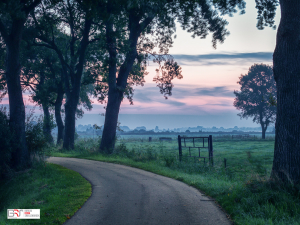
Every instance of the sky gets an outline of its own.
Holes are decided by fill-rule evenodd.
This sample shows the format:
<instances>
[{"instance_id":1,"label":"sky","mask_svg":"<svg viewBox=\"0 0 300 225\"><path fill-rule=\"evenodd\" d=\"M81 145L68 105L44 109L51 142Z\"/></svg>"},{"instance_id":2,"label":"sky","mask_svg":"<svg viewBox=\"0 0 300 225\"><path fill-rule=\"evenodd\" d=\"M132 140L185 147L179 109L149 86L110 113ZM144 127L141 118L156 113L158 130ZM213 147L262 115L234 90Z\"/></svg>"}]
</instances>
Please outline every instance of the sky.
<instances>
[{"instance_id":1,"label":"sky","mask_svg":"<svg viewBox=\"0 0 300 225\"><path fill-rule=\"evenodd\" d=\"M183 79L173 81L174 87L171 96L166 100L160 92L153 79L156 74L155 70L158 66L150 62L147 69L149 73L145 78L146 82L144 86L136 86L133 98L134 105L130 105L126 98L121 105L119 121L122 125L126 125L133 129L137 126L145 126L149 129L153 129L156 125L162 128L171 128L201 126L210 127L214 126L227 128L236 126L243 127L255 127L259 126L250 119L246 120L241 120L236 114L240 112L233 107L234 96L233 91L240 88L237 82L242 74L247 74L249 67L256 63L262 63L272 65L272 57L276 41L276 30L269 27L259 31L256 27L256 12L254 0L247 0L246 13L241 16L238 12L232 17L225 16L229 24L226 28L231 32L223 44L217 43L217 49L212 48L211 37L209 35L206 39L192 38L190 33L182 30L178 24L176 33L177 37L174 41L173 47L168 51L182 68ZM104 106L94 100L92 111L87 111L82 119L77 120L77 124L95 124L102 125L105 117L98 115L105 112ZM275 24L278 26L280 18L280 12L278 8L276 15ZM31 104L27 96L24 96L26 104ZM4 99L2 104L8 104L7 99Z\"/></svg>"},{"instance_id":2,"label":"sky","mask_svg":"<svg viewBox=\"0 0 300 225\"><path fill-rule=\"evenodd\" d=\"M190 33L185 32L178 25L176 32L177 36L172 47L169 52L179 64L182 68L183 79L178 80L174 79L174 87L171 95L166 101L153 80L153 78L156 74L155 70L157 66L149 62L148 70L149 74L145 77L146 82L143 87L137 86L134 93L134 105L130 105L126 99L122 102L119 119L122 125L127 125L133 129L137 126L145 125L148 129L152 129L157 125L163 128L173 128L186 126L227 127L255 127L260 126L249 119L241 119L236 115L240 112L233 105L234 97L233 90L239 90L240 86L237 83L241 74L246 74L252 65L262 63L272 65L272 57L275 47L277 30L268 27L263 30L256 29L256 16L255 1L251 0L247 0L246 13L241 16L238 12L232 17L225 17L229 23L227 29L231 32L223 44L218 44L216 50L212 46L210 35L206 39L192 38ZM85 124L97 121L102 124L105 117L94 116L91 115L80 121ZM95 102L93 111L87 113L93 114L95 111L104 113L103 105L99 105ZM276 15L275 24L278 26L280 19L280 12L278 8Z\"/></svg>"}]
</instances>

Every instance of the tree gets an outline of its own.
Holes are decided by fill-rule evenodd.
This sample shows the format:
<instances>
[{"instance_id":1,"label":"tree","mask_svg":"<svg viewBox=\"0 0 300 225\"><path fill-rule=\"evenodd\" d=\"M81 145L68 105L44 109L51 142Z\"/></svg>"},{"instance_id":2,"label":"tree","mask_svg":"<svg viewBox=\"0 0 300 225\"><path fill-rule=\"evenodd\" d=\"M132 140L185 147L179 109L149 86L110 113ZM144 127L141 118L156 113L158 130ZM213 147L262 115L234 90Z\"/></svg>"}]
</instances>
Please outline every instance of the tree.
<instances>
[{"instance_id":1,"label":"tree","mask_svg":"<svg viewBox=\"0 0 300 225\"><path fill-rule=\"evenodd\" d=\"M300 2L296 0L280 0L281 14L281 20L278 28L276 46L273 56L274 72L274 76L277 88L277 117L275 127L275 143L274 158L272 170L272 177L279 180L296 185L300 185L300 135L300 115L299 117L300 106L299 102L300 96L300 66L299 61L300 47L298 43L298 38L300 34L300 17L299 19Z\"/></svg>"},{"instance_id":2,"label":"tree","mask_svg":"<svg viewBox=\"0 0 300 225\"><path fill-rule=\"evenodd\" d=\"M93 11L92 2L76 0L78 1L65 0L67 1L61 1L54 6L45 4L38 8L32 16L33 30L35 35L33 38L36 46L45 46L55 51L60 61L62 69L64 88L66 96L65 111L65 130L63 142L63 148L68 149L74 149L75 121L77 108L80 98L83 71L86 64L86 55L89 44L95 41L93 38L96 33L93 23ZM65 27L69 28L71 32L66 32Z\"/></svg>"},{"instance_id":3,"label":"tree","mask_svg":"<svg viewBox=\"0 0 300 225\"><path fill-rule=\"evenodd\" d=\"M299 17L300 1L296 0L280 0L281 17L279 26L277 32L276 46L273 56L273 71L277 89L277 103L271 99L273 105L277 104L277 110L275 128L275 138L274 157L271 178L275 180L280 181L286 184L300 185L300 138L299 134L300 130L300 119L299 115L300 107L299 101L300 95L300 66L299 61L300 47L298 43L298 38L300 34L300 21ZM275 12L278 5L278 0L256 0L256 6L258 13L258 19L257 28L262 29L266 26L274 27L274 22Z\"/></svg>"},{"instance_id":4,"label":"tree","mask_svg":"<svg viewBox=\"0 0 300 225\"><path fill-rule=\"evenodd\" d=\"M20 71L21 67L20 62L20 45L22 38L23 28L26 21L27 21L28 15L32 10L40 4L41 0L24 0L16 1L4 0L0 2L0 30L1 36L5 44L6 48L5 75L9 99L9 111L10 115L9 124L11 130L14 135L14 140L16 145L16 149L13 149L11 161L12 168L19 169L29 166L29 158L28 149L26 144L25 127L25 107L23 101L21 84L20 83Z\"/></svg>"},{"instance_id":5,"label":"tree","mask_svg":"<svg viewBox=\"0 0 300 225\"><path fill-rule=\"evenodd\" d=\"M241 75L237 83L241 85L240 91L233 91L236 97L234 101L234 105L237 109L243 111L238 114L241 118L246 118L253 117L253 122L260 123L262 130L262 139L265 139L265 133L268 127L271 123L275 122L276 116L276 106L270 105L268 99L272 96L276 96L276 88L275 81L273 77L273 72L272 67L264 64L255 64L249 68L248 74Z\"/></svg>"},{"instance_id":6,"label":"tree","mask_svg":"<svg viewBox=\"0 0 300 225\"><path fill-rule=\"evenodd\" d=\"M62 68L56 53L52 50L43 46L33 46L27 39L27 47L22 51L23 61L24 59L21 80L22 78L22 83L30 92L32 101L40 105L44 113L43 130L44 135L49 143L53 143L53 139L50 131L53 129L53 118L49 111L54 109L56 123L58 127L57 144L59 144L63 139L63 135L64 125L62 120L61 109L64 97L63 76L61 72ZM76 112L76 117L82 117L83 113L81 106L90 111L92 107L88 94L92 92L93 87L89 84L82 84L80 91L80 97L78 106ZM26 37L26 30L24 35Z\"/></svg>"},{"instance_id":7,"label":"tree","mask_svg":"<svg viewBox=\"0 0 300 225\"><path fill-rule=\"evenodd\" d=\"M107 60L108 68L107 82L108 84L107 102L103 134L99 150L108 153L112 153L116 136L116 130L119 112L121 103L124 97L129 91L128 86L130 75L134 70L134 68L140 68L139 77L143 77L147 61L149 54L155 56L155 62L159 63L158 76L153 79L157 82L161 93L166 96L171 95L173 86L172 81L175 78L182 78L181 68L171 57L167 55L169 47L172 46L175 29L175 18L181 23L183 28L193 33L193 37L198 36L205 38L208 33L212 33L212 43L215 48L217 41L223 42L228 33L224 26L228 23L217 15L235 12L235 6L244 7L244 4L242 0L226 2L222 1L180 1L173 0L131 1L127 2L115 0L116 1L108 1L104 8L107 16L104 20L106 32L106 48L109 56ZM159 50L158 55L153 51L156 46Z\"/></svg>"},{"instance_id":8,"label":"tree","mask_svg":"<svg viewBox=\"0 0 300 225\"><path fill-rule=\"evenodd\" d=\"M62 105L64 91L61 82L60 72L61 68L59 66L58 59L55 53L47 48L43 47L37 47L31 46L29 42L27 42L27 46L23 49L22 54L23 66L22 71L21 82L25 89L29 90L31 97L32 101L36 103L41 106L44 114L43 121L43 134L47 142L51 144L54 142L51 132L54 127L53 121L53 117L50 113L50 109L57 104ZM55 106L55 112L57 124L59 124L61 117L60 113L61 109L59 106L58 110ZM58 126L58 142L63 137L60 137L63 127ZM24 34L26 39L26 30ZM58 104L57 101L61 101Z\"/></svg>"}]
</instances>

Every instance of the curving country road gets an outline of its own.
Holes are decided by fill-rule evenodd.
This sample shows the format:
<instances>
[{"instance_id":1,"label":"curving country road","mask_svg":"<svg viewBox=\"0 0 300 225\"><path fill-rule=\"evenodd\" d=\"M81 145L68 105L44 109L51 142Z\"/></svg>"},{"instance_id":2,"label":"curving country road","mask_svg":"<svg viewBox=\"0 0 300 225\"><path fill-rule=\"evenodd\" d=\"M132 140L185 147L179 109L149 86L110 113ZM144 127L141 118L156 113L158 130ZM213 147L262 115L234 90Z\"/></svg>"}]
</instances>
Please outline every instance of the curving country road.
<instances>
[{"instance_id":1,"label":"curving country road","mask_svg":"<svg viewBox=\"0 0 300 225\"><path fill-rule=\"evenodd\" d=\"M92 195L81 208L76 212L74 216L65 223L67 225L76 225L80 224L85 225L148 225L197 225L227 225L231 224L222 211L215 205L213 201L204 196L196 189L176 180L131 167L121 165L82 159L51 157L46 161L57 164L78 172L92 184Z\"/></svg>"}]
</instances>

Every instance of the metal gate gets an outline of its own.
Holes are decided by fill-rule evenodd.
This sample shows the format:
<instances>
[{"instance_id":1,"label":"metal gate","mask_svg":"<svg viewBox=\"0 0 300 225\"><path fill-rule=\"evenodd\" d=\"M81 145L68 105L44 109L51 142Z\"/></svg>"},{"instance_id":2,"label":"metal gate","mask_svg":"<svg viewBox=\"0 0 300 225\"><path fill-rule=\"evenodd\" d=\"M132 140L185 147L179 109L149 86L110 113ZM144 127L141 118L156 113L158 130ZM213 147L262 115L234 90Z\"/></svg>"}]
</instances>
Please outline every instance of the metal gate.
<instances>
[{"instance_id":1,"label":"metal gate","mask_svg":"<svg viewBox=\"0 0 300 225\"><path fill-rule=\"evenodd\" d=\"M210 135L207 137L182 137L179 135L178 134L178 139L179 157L180 162L182 159L182 150L188 150L188 157L201 158L203 158L205 163L205 159L208 158L209 161L212 166L213 166L213 152L212 135ZM201 149L203 149L203 148L208 150L208 156L210 157L205 157L201 156ZM198 149L198 155L196 156L192 156L191 153L191 149ZM192 146L187 146L187 142L186 139L192 139ZM202 139L203 140L199 142L196 141L200 139ZM207 143L207 146L204 145ZM200 146L196 146L199 145L200 143ZM183 142L182 140L183 138ZM207 138L207 142L206 140ZM202 147L201 145L202 143Z\"/></svg>"}]
</instances>

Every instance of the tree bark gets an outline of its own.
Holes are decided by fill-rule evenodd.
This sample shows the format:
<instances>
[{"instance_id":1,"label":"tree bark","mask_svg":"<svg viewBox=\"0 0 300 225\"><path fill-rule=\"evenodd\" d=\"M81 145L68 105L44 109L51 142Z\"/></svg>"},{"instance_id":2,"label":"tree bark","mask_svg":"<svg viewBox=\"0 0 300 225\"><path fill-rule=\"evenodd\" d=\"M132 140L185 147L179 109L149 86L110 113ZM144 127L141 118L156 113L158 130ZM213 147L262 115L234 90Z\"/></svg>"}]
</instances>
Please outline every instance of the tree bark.
<instances>
[{"instance_id":1,"label":"tree bark","mask_svg":"<svg viewBox=\"0 0 300 225\"><path fill-rule=\"evenodd\" d=\"M44 136L48 143L53 144L53 138L51 132L51 117L49 111L49 107L46 105L41 106L43 107L44 116L43 125L43 132Z\"/></svg>"},{"instance_id":2,"label":"tree bark","mask_svg":"<svg viewBox=\"0 0 300 225\"><path fill-rule=\"evenodd\" d=\"M277 112L275 140L274 158L271 176L274 179L293 184L300 184L300 118L299 114L300 108L300 62L300 47L299 43L300 31L300 17L299 13L300 9L300 0L280 0L281 14L281 20L278 28L276 46L273 57L274 67L274 76L277 86Z\"/></svg>"},{"instance_id":3,"label":"tree bark","mask_svg":"<svg viewBox=\"0 0 300 225\"><path fill-rule=\"evenodd\" d=\"M72 95L71 96L69 99L67 97L67 101L65 105L65 130L63 142L63 148L66 149L74 149L74 145L75 127L75 117L77 106L79 99L79 93L77 98L75 95L76 94Z\"/></svg>"},{"instance_id":4,"label":"tree bark","mask_svg":"<svg viewBox=\"0 0 300 225\"><path fill-rule=\"evenodd\" d=\"M12 23L11 33L6 41L6 79L8 90L9 101L10 119L10 128L14 135L14 149L12 153L11 163L13 168L18 169L26 168L29 164L29 153L27 148L25 130L25 108L22 95L22 90L20 82L20 71L21 67L20 62L20 44L22 36L23 25L25 21L21 20L17 20Z\"/></svg>"},{"instance_id":5,"label":"tree bark","mask_svg":"<svg viewBox=\"0 0 300 225\"><path fill-rule=\"evenodd\" d=\"M58 145L63 141L64 133L64 126L63 121L61 115L61 108L64 94L63 89L61 82L58 88L59 88L57 95L57 97L55 103L55 118L58 129L57 141L57 145Z\"/></svg>"},{"instance_id":6,"label":"tree bark","mask_svg":"<svg viewBox=\"0 0 300 225\"><path fill-rule=\"evenodd\" d=\"M108 84L109 88L108 95L108 101L106 109L105 119L103 133L100 146L100 151L104 152L109 154L113 152L114 147L116 139L116 130L118 119L119 110L123 95L123 92L120 90L118 94L116 79L117 68L116 64L117 62L116 55L117 57L116 44L116 39L114 36L112 19L108 19L106 23L106 35L107 49L109 53L109 67Z\"/></svg>"},{"instance_id":7,"label":"tree bark","mask_svg":"<svg viewBox=\"0 0 300 225\"><path fill-rule=\"evenodd\" d=\"M120 91L115 88L110 88L109 91L108 96L109 94L106 110L104 128L100 146L100 150L105 153L110 154L113 152L115 146L116 136L116 131L118 120L118 118L121 102L123 98L123 92Z\"/></svg>"}]
</instances>

